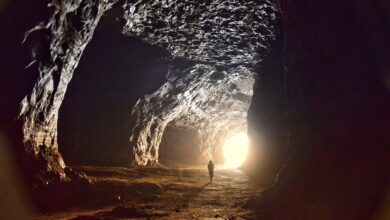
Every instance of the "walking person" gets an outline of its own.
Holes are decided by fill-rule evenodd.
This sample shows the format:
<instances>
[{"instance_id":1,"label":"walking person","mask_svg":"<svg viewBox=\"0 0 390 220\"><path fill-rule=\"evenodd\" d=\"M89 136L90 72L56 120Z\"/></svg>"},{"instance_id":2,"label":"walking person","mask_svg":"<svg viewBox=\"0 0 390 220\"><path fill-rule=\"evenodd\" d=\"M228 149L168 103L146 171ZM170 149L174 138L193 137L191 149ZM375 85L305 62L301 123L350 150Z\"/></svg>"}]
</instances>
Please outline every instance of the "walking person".
<instances>
[{"instance_id":1,"label":"walking person","mask_svg":"<svg viewBox=\"0 0 390 220\"><path fill-rule=\"evenodd\" d=\"M208 164L208 169L210 177L210 181L211 183L213 178L214 172L214 165L211 159Z\"/></svg>"}]
</instances>

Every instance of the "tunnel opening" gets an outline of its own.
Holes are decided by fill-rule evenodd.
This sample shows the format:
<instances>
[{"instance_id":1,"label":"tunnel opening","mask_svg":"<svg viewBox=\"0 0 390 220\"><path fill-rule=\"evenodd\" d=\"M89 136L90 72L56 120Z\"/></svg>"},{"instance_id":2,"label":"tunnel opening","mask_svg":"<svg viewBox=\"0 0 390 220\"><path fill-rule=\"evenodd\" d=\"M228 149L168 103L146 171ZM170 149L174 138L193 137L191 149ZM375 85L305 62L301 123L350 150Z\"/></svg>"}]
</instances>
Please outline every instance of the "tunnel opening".
<instances>
[{"instance_id":1,"label":"tunnel opening","mask_svg":"<svg viewBox=\"0 0 390 220\"><path fill-rule=\"evenodd\" d=\"M171 167L196 167L203 166L211 160L216 164L218 168L225 169L233 169L241 167L247 159L247 155L249 150L249 139L246 130L247 124L244 118L229 119L224 117L220 117L213 122L208 121L205 119L199 119L192 121L188 121L190 117L182 117L168 123L164 130L159 147L158 158L158 162L164 166ZM227 111L219 113L223 114L232 114ZM245 110L246 105L242 102L242 106ZM241 112L245 115L247 112Z\"/></svg>"},{"instance_id":2,"label":"tunnel opening","mask_svg":"<svg viewBox=\"0 0 390 220\"><path fill-rule=\"evenodd\" d=\"M185 167L199 165L198 158L201 152L200 147L201 142L198 129L192 127L188 127L176 126L171 123L169 123L165 129L163 134L159 148L159 162L163 165L169 167Z\"/></svg>"},{"instance_id":3,"label":"tunnel opening","mask_svg":"<svg viewBox=\"0 0 390 220\"><path fill-rule=\"evenodd\" d=\"M146 44L135 38L122 35L121 30L122 24L118 18L122 14L121 9L114 8L109 10L99 23L95 31L94 36L84 53L76 70L59 113L58 141L60 149L67 164L72 165L128 165L130 160L128 143L129 131L129 114L132 108L140 97L157 89L164 82L169 62L169 55L164 49Z\"/></svg>"},{"instance_id":4,"label":"tunnel opening","mask_svg":"<svg viewBox=\"0 0 390 220\"><path fill-rule=\"evenodd\" d=\"M199 127L185 126L176 125L171 121L165 128L159 147L158 160L161 165L168 167L189 167L204 166L210 159L219 167L217 168L229 169L239 168L246 161L249 148L249 139L246 132L237 130L229 131L220 131L208 138L208 134L204 133Z\"/></svg>"},{"instance_id":5,"label":"tunnel opening","mask_svg":"<svg viewBox=\"0 0 390 220\"><path fill-rule=\"evenodd\" d=\"M224 157L224 162L223 167L228 168L237 168L243 165L247 158L247 156L249 149L249 140L248 136L246 132L240 132L232 135L225 139L224 143L223 144L222 152Z\"/></svg>"}]
</instances>

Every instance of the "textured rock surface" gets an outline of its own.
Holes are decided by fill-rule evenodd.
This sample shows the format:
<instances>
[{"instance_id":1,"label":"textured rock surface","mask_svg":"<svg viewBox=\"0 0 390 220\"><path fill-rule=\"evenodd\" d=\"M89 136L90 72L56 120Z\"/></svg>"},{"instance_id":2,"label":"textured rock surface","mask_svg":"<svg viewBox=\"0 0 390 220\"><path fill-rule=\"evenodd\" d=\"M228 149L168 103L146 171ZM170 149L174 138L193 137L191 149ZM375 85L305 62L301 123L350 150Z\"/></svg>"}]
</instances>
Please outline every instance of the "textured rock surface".
<instances>
[{"instance_id":1,"label":"textured rock surface","mask_svg":"<svg viewBox=\"0 0 390 220\"><path fill-rule=\"evenodd\" d=\"M245 68L231 68L226 71L219 71L213 66L201 64L197 64L187 69L179 72L180 74L172 76L168 80L159 90L152 94L146 96L137 103L133 110L132 115L134 122L133 128L130 139L132 145L135 149L135 158L137 163L144 165L150 162L157 162L159 146L166 125L170 122L184 126L194 126L199 129L204 141L201 151L203 154L216 143L211 141L218 132L228 132L232 129L246 129L246 113L249 107L254 79L252 72ZM220 78L214 78L217 74Z\"/></svg>"},{"instance_id":2,"label":"textured rock surface","mask_svg":"<svg viewBox=\"0 0 390 220\"><path fill-rule=\"evenodd\" d=\"M254 79L253 66L261 61L266 52L270 42L275 38L276 11L268 1L191 1L139 1L134 4L125 4L125 15L126 23L123 30L125 34L138 37L145 42L164 47L175 57L184 58L173 63L172 69L167 76L168 82L153 94L148 95L137 103L132 112L132 117L134 122L130 139L136 164L144 164L158 162L158 149L165 126L170 122L186 126L197 126L201 136L200 157L204 160L213 157L213 148L217 146L218 139L230 133L240 130L246 130L246 113L250 104ZM187 68L180 67L184 64Z\"/></svg>"},{"instance_id":3,"label":"textured rock surface","mask_svg":"<svg viewBox=\"0 0 390 220\"><path fill-rule=\"evenodd\" d=\"M38 73L39 77L31 93L24 98L21 104L20 118L23 122L24 145L27 153L31 155L38 163L39 169L45 175L52 175L56 178L59 175L62 179L66 178L64 171L65 164L58 150L57 137L57 124L59 109L63 99L69 82L78 63L83 51L88 43L91 39L94 30L100 18L105 11L110 8L114 1L105 0L70 1L54 1L48 5L53 12L49 20L45 23L43 22L26 33L25 41L35 41L32 50L33 61L28 68L35 69Z\"/></svg>"},{"instance_id":4,"label":"textured rock surface","mask_svg":"<svg viewBox=\"0 0 390 220\"><path fill-rule=\"evenodd\" d=\"M124 28L124 33L141 37L145 41L165 47L175 56L184 57L198 61L226 64L247 64L251 65L261 61L261 57L266 54L269 41L274 38L274 32L273 27L276 16L276 11L268 1L256 1L234 0L230 1L210 0L199 1L185 0L169 0L143 1L141 0L134 4L129 4L125 6L126 12L125 14L126 24Z\"/></svg>"}]
</instances>

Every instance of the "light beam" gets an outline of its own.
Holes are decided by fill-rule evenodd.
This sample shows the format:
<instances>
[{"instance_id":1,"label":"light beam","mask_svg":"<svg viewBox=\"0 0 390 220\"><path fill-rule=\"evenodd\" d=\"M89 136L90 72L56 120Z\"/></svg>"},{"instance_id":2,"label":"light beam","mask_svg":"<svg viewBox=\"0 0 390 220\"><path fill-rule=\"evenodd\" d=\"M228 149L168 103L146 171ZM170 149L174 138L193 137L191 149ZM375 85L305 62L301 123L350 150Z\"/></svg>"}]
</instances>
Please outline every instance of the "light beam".
<instances>
[{"instance_id":1,"label":"light beam","mask_svg":"<svg viewBox=\"0 0 390 220\"><path fill-rule=\"evenodd\" d=\"M231 137L225 141L223 148L223 153L225 160L224 168L237 168L243 164L247 156L249 145L249 140L246 133L242 132L237 134L236 134Z\"/></svg>"}]
</instances>

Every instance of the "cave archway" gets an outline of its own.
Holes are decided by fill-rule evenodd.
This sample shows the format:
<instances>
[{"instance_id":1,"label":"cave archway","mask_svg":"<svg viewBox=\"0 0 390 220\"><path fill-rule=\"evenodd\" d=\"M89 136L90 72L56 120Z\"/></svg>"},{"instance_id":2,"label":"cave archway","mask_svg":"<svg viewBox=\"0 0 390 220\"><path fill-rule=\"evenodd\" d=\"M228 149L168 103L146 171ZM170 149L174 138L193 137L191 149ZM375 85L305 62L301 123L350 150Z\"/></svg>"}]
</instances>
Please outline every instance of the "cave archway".
<instances>
[{"instance_id":1,"label":"cave archway","mask_svg":"<svg viewBox=\"0 0 390 220\"><path fill-rule=\"evenodd\" d=\"M152 46L132 37L124 36L121 32L121 22L117 19L121 16L119 8L109 9L96 28L93 38L86 48L77 68L62 105L59 113L58 132L59 147L65 160L71 165L89 164L108 165L129 165L129 148L128 144L129 126L129 112L139 98L158 89L164 83L169 61L169 53L160 47Z\"/></svg>"},{"instance_id":2,"label":"cave archway","mask_svg":"<svg viewBox=\"0 0 390 220\"><path fill-rule=\"evenodd\" d=\"M229 56L223 59L219 59L219 63L202 64L191 59L171 58L169 53L161 45L151 47L149 41L143 42L134 38L132 34L120 34L122 25L120 18L123 12L117 8L108 10L95 31L93 39L86 49L77 69L60 114L59 144L64 150L64 157L72 164L126 164L130 161L143 165L153 161L157 162L160 142L167 124L173 121L179 121L182 127L188 129L195 126L199 127L203 148L201 153L204 161L219 156L214 152L216 143L221 141L221 133L229 133L228 129L235 129L235 127L246 127L246 114L250 104L255 73L250 68L240 65L229 65ZM128 156L145 147L149 148L134 157ZM128 110L133 108L130 120L128 118ZM86 156L90 151L94 151L94 157ZM131 145L129 150L128 141L129 133Z\"/></svg>"}]
</instances>

